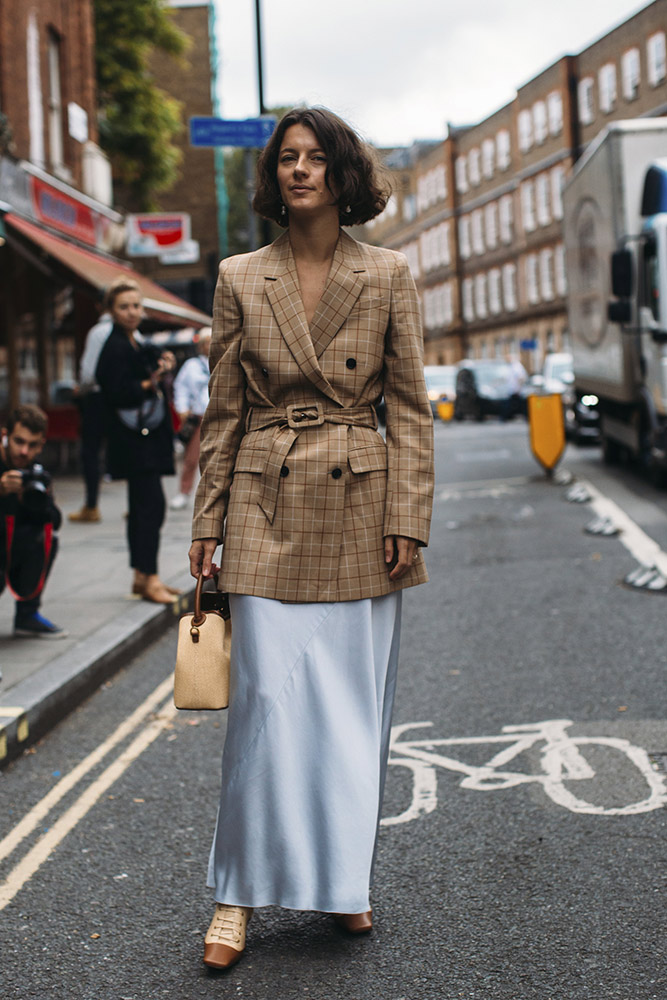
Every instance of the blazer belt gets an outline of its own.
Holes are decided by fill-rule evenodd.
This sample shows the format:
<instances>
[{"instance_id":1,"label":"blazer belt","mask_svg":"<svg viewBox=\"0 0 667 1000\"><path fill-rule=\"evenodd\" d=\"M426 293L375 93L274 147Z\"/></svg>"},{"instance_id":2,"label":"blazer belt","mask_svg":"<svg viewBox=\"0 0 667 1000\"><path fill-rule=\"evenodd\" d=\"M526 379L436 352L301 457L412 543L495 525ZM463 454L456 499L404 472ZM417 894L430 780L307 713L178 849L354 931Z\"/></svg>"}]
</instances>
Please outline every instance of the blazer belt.
<instances>
[{"instance_id":1,"label":"blazer belt","mask_svg":"<svg viewBox=\"0 0 667 1000\"><path fill-rule=\"evenodd\" d=\"M328 423L370 427L377 430L378 423L375 408L371 405L325 410L320 401L314 403L292 404L285 407L250 407L246 420L246 432L255 431L274 426L288 428L288 433L279 436L272 444L264 471L263 482L259 505L271 524L274 519L282 468L289 452L302 432L309 428Z\"/></svg>"}]
</instances>

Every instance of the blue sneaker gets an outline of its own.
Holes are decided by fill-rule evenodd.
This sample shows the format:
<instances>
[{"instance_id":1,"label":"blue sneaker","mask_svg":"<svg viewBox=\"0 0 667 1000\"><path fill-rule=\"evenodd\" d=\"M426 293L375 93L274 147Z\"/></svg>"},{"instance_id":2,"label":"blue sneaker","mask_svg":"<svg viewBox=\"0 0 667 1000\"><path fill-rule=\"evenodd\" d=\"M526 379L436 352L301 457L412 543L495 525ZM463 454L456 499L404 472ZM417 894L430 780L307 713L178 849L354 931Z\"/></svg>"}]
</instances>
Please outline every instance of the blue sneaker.
<instances>
[{"instance_id":1,"label":"blue sneaker","mask_svg":"<svg viewBox=\"0 0 667 1000\"><path fill-rule=\"evenodd\" d=\"M18 637L28 637L50 639L60 639L68 636L68 632L64 629L56 625L43 616L38 612L33 612L32 614L24 616L17 616L14 625L14 635Z\"/></svg>"}]
</instances>

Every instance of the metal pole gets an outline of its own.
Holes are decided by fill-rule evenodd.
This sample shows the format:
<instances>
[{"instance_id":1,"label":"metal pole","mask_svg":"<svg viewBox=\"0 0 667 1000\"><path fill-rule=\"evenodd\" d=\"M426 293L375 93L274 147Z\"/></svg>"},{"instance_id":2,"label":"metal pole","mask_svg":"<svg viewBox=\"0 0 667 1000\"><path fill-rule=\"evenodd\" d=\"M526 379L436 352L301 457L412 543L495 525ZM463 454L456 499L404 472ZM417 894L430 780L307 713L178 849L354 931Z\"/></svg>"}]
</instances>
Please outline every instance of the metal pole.
<instances>
[{"instance_id":1,"label":"metal pole","mask_svg":"<svg viewBox=\"0 0 667 1000\"><path fill-rule=\"evenodd\" d=\"M264 101L263 78L263 65L262 44L261 21L261 0L255 0L256 39L257 51L257 69L258 89L259 111L260 116L266 114L266 109ZM260 237L262 245L266 245L271 242L271 233L269 220L264 219L260 219L259 224Z\"/></svg>"},{"instance_id":2,"label":"metal pole","mask_svg":"<svg viewBox=\"0 0 667 1000\"><path fill-rule=\"evenodd\" d=\"M264 104L263 81L263 67L262 46L261 23L261 0L255 0L256 39L257 49L257 70L258 86L259 112L260 116L266 113L266 109Z\"/></svg>"}]
</instances>

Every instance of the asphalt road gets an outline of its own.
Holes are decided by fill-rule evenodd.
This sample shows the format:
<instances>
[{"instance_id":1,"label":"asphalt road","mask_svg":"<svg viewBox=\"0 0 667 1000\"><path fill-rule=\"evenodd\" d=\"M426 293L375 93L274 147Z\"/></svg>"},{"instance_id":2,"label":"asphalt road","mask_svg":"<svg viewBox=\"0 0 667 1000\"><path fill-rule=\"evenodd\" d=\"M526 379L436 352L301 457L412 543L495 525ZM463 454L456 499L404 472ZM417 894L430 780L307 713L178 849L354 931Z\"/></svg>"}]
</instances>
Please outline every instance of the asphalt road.
<instances>
[{"instance_id":1,"label":"asphalt road","mask_svg":"<svg viewBox=\"0 0 667 1000\"><path fill-rule=\"evenodd\" d=\"M324 915L265 909L255 915L244 960L226 974L210 973L201 963L202 941L212 910L204 874L215 814L224 713L173 713L167 681L176 651L173 629L0 776L0 924L2 996L46 1000L189 1000L222 996L261 1000L664 1000L667 995L665 948L665 817L664 790L667 744L664 625L667 595L632 590L620 583L637 562L618 538L589 535L590 503L567 502L568 487L546 480L528 452L525 423L436 426L438 468L433 540L426 556L432 583L406 593L399 693L394 721L399 731L390 767L374 897L376 928L369 940L347 939ZM568 452L563 464L625 510L661 546L667 547L667 493L654 490L628 469L605 470L596 450Z\"/></svg>"}]
</instances>

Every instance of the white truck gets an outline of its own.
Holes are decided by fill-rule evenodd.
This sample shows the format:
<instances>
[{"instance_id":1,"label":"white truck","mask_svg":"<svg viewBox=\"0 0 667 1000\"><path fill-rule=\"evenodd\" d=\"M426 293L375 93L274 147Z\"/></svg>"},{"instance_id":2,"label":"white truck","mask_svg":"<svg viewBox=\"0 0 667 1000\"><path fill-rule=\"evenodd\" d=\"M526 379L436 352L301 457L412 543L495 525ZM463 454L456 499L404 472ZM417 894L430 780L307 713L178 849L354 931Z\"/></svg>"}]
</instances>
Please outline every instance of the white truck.
<instances>
[{"instance_id":1,"label":"white truck","mask_svg":"<svg viewBox=\"0 0 667 1000\"><path fill-rule=\"evenodd\" d=\"M564 232L568 289L568 309L576 398L597 401L604 458L609 462L617 461L625 452L662 476L667 470L667 117L613 122L593 142L576 165L563 191Z\"/></svg>"}]
</instances>

